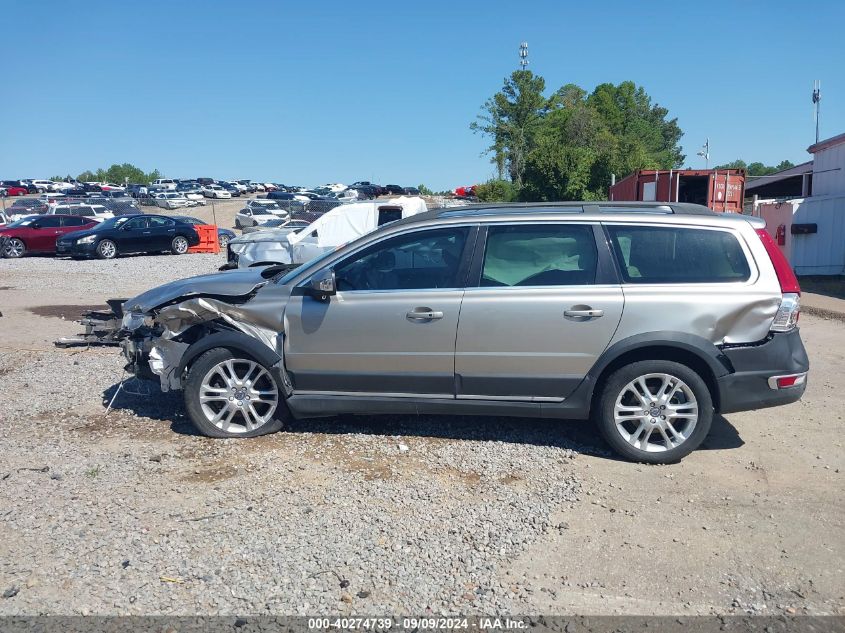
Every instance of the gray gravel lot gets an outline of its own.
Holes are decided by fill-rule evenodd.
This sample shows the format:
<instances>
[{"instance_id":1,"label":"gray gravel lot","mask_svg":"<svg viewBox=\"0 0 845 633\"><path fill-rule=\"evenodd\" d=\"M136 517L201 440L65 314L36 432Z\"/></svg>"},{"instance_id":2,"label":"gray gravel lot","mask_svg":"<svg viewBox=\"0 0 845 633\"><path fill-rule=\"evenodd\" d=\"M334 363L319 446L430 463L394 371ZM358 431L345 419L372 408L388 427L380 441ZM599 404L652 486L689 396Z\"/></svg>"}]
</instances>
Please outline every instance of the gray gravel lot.
<instances>
[{"instance_id":1,"label":"gray gravel lot","mask_svg":"<svg viewBox=\"0 0 845 633\"><path fill-rule=\"evenodd\" d=\"M0 596L0 614L261 614L498 612L517 613L845 613L842 490L843 359L845 324L809 317L801 320L814 371L805 401L789 407L719 418L705 448L675 467L647 467L613 460L587 424L499 418L421 417L348 417L294 422L286 432L253 440L211 440L194 435L178 394L161 394L155 384L134 385L149 393L121 393L107 416L104 409L121 377L122 360L114 348L55 350L50 341L79 331L72 320L82 308L115 296L128 296L168 280L215 270L223 256L191 255L122 258L112 262L28 258L18 261L0 260L0 537Z\"/></svg>"}]
</instances>

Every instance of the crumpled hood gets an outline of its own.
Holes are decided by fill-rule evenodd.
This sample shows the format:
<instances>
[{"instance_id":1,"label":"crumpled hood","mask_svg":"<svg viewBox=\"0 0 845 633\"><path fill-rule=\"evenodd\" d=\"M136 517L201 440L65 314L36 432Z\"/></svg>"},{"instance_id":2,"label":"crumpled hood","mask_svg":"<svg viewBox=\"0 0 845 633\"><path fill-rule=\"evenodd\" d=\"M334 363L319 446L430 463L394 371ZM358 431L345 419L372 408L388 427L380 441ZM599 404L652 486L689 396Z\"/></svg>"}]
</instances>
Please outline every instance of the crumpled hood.
<instances>
[{"instance_id":1,"label":"crumpled hood","mask_svg":"<svg viewBox=\"0 0 845 633\"><path fill-rule=\"evenodd\" d=\"M220 272L183 279L171 282L147 291L129 300L124 303L124 312L148 312L164 304L177 299L193 297L199 295L224 296L240 296L247 295L258 287L265 285L269 281L262 276L263 268L257 267Z\"/></svg>"}]
</instances>

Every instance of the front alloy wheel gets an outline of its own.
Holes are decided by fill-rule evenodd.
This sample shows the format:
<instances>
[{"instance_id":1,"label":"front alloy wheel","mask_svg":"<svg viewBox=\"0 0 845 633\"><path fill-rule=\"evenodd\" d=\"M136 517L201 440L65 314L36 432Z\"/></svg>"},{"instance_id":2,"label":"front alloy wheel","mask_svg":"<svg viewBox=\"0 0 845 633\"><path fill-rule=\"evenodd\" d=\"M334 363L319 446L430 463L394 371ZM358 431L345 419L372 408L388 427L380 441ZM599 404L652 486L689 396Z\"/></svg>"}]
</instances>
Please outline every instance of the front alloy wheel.
<instances>
[{"instance_id":1,"label":"front alloy wheel","mask_svg":"<svg viewBox=\"0 0 845 633\"><path fill-rule=\"evenodd\" d=\"M217 348L204 353L192 366L185 385L185 399L188 412L197 429L205 435L212 437L252 437L280 430L286 417L287 408L282 399L275 379L267 368L249 357L236 355L228 349Z\"/></svg>"},{"instance_id":2,"label":"front alloy wheel","mask_svg":"<svg viewBox=\"0 0 845 633\"><path fill-rule=\"evenodd\" d=\"M18 238L11 238L2 255L8 258L20 258L26 253L26 245Z\"/></svg>"},{"instance_id":3,"label":"front alloy wheel","mask_svg":"<svg viewBox=\"0 0 845 633\"><path fill-rule=\"evenodd\" d=\"M709 432L714 412L712 398L708 386L699 374L688 366L672 361L655 360L635 362L614 372L606 381L596 415L599 430L616 452L631 460L656 464L674 463L696 449L703 441Z\"/></svg>"},{"instance_id":4,"label":"front alloy wheel","mask_svg":"<svg viewBox=\"0 0 845 633\"><path fill-rule=\"evenodd\" d=\"M117 248L115 242L105 239L100 241L96 249L98 256L102 259L113 259L117 253Z\"/></svg>"}]
</instances>

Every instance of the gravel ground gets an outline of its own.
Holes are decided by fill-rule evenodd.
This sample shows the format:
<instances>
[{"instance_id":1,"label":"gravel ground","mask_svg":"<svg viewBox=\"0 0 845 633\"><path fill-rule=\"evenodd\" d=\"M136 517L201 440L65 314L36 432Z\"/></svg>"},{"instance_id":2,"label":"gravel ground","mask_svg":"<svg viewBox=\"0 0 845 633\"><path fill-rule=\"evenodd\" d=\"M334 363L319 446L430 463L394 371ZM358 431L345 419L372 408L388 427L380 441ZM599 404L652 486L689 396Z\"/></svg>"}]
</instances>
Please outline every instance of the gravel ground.
<instances>
[{"instance_id":1,"label":"gravel ground","mask_svg":"<svg viewBox=\"0 0 845 633\"><path fill-rule=\"evenodd\" d=\"M0 531L0 614L87 614L560 613L844 613L841 494L842 440L829 427L842 425L845 324L801 317L816 375L802 404L718 419L704 449L673 467L646 467L613 460L587 424L496 418L380 416L297 421L286 432L253 440L211 440L194 435L178 394L161 394L155 384L135 384L105 413L121 376L122 361L114 348L54 350L49 342L80 330L72 321L82 309L114 296L128 296L164 281L215 270L223 257L195 255L122 258L109 263L33 258L0 261Z\"/></svg>"}]
</instances>

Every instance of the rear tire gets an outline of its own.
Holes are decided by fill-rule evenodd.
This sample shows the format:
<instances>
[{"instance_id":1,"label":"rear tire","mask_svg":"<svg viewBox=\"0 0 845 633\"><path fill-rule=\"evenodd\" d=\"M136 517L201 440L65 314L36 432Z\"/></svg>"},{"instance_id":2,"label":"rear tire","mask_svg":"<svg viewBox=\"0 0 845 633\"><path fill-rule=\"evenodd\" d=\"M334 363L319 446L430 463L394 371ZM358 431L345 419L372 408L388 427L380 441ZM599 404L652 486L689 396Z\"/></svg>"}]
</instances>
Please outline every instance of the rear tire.
<instances>
[{"instance_id":1,"label":"rear tire","mask_svg":"<svg viewBox=\"0 0 845 633\"><path fill-rule=\"evenodd\" d=\"M175 255L182 255L187 253L189 246L188 242L186 238L180 235L174 237L171 244L171 252Z\"/></svg>"},{"instance_id":2,"label":"rear tire","mask_svg":"<svg viewBox=\"0 0 845 633\"><path fill-rule=\"evenodd\" d=\"M187 412L198 431L203 435L216 438L243 438L260 436L281 430L289 417L289 412L276 382L267 368L242 353L223 348L215 348L202 354L191 367L184 388L184 395Z\"/></svg>"},{"instance_id":3,"label":"rear tire","mask_svg":"<svg viewBox=\"0 0 845 633\"><path fill-rule=\"evenodd\" d=\"M712 397L705 381L691 368L678 362L657 360L635 362L612 373L605 383L595 415L597 425L604 438L617 453L629 460L652 464L668 464L677 462L700 446L710 430L714 413Z\"/></svg>"}]
</instances>

